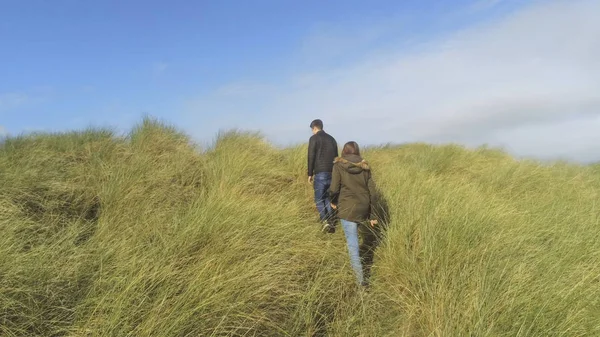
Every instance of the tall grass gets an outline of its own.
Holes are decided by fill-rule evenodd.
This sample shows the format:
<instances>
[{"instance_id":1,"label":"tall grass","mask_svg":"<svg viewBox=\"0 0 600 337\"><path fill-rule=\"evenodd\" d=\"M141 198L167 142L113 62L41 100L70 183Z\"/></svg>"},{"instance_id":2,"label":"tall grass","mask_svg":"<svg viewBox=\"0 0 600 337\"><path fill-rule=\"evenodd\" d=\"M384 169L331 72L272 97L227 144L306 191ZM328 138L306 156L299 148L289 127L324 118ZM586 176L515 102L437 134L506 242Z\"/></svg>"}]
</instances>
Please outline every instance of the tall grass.
<instances>
[{"instance_id":1,"label":"tall grass","mask_svg":"<svg viewBox=\"0 0 600 337\"><path fill-rule=\"evenodd\" d=\"M319 232L310 186L305 181L305 146L277 150L257 135L240 132L221 133L211 148L197 150L185 134L147 118L127 136L117 136L109 130L89 130L59 134L34 134L6 139L0 146L0 335L6 336L532 336L600 336L600 233L597 204L600 182L598 168L563 164L547 165L515 160L500 151L485 149L469 151L457 146L436 147L423 144L368 149L364 155L374 168L374 175L391 213L373 265L372 287L367 293L355 286L341 232L328 236Z\"/></svg>"}]
</instances>

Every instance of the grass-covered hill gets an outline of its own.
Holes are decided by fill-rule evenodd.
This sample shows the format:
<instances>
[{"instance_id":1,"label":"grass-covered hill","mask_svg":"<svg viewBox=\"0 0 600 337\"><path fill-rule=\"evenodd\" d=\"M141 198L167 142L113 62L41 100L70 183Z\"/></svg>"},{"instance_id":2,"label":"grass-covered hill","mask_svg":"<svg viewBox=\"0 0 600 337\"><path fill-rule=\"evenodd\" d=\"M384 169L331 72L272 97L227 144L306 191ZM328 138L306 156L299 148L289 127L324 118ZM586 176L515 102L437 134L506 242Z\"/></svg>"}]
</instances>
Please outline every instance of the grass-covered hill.
<instances>
[{"instance_id":1,"label":"grass-covered hill","mask_svg":"<svg viewBox=\"0 0 600 337\"><path fill-rule=\"evenodd\" d=\"M310 187L305 180L305 146L279 150L255 135L236 132L222 134L211 148L196 149L184 133L147 119L123 138L107 130L89 130L59 134L34 134L5 139L0 146L0 336L600 336L600 169L566 164L543 165L514 159L501 151L420 144L365 149L364 156L369 162L390 214L373 262L372 288L367 292L355 286L341 230L332 235L320 233Z\"/></svg>"}]
</instances>

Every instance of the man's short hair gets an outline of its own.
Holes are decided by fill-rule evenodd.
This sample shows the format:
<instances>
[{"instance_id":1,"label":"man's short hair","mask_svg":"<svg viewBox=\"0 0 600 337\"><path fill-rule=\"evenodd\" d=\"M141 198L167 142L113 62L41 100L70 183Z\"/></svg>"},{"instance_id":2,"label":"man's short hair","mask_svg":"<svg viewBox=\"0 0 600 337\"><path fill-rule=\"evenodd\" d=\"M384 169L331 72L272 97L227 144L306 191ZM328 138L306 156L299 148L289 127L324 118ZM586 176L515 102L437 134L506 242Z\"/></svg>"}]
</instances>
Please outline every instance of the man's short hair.
<instances>
[{"instance_id":1,"label":"man's short hair","mask_svg":"<svg viewBox=\"0 0 600 337\"><path fill-rule=\"evenodd\" d=\"M323 123L320 119L316 119L311 122L310 127L311 129L315 127L322 131L323 127Z\"/></svg>"}]
</instances>

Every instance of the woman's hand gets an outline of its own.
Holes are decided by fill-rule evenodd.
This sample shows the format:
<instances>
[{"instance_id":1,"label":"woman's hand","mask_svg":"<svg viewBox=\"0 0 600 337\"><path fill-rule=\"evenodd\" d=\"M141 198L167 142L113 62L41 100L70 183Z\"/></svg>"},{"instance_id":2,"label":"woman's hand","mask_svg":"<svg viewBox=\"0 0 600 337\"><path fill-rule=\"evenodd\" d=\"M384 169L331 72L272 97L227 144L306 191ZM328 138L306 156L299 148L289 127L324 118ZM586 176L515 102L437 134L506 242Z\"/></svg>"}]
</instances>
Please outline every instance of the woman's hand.
<instances>
[{"instance_id":1,"label":"woman's hand","mask_svg":"<svg viewBox=\"0 0 600 337\"><path fill-rule=\"evenodd\" d=\"M378 224L378 220L370 220L370 223L371 227L376 227L374 226Z\"/></svg>"},{"instance_id":2,"label":"woman's hand","mask_svg":"<svg viewBox=\"0 0 600 337\"><path fill-rule=\"evenodd\" d=\"M330 204L332 209L335 210L337 209L337 206L334 204L332 203Z\"/></svg>"}]
</instances>

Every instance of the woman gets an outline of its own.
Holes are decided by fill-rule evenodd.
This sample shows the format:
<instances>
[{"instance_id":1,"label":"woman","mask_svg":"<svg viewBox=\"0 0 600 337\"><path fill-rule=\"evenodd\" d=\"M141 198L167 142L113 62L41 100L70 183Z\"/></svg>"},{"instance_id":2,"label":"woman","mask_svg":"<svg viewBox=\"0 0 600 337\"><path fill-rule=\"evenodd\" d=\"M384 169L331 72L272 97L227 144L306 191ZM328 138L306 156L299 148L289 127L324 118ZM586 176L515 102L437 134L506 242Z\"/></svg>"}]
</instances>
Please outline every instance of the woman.
<instances>
[{"instance_id":1,"label":"woman","mask_svg":"<svg viewBox=\"0 0 600 337\"><path fill-rule=\"evenodd\" d=\"M351 141L344 145L341 157L335 158L332 176L332 180L329 191L332 202L332 208L337 210L345 235L351 263L359 284L366 285L360 251L369 249L363 233L363 244L359 249L359 240L358 235L359 229L364 233L373 232L364 224L369 223L372 228L377 222L371 214L371 210L375 200L375 186L368 163L361 158L358 143Z\"/></svg>"}]
</instances>

